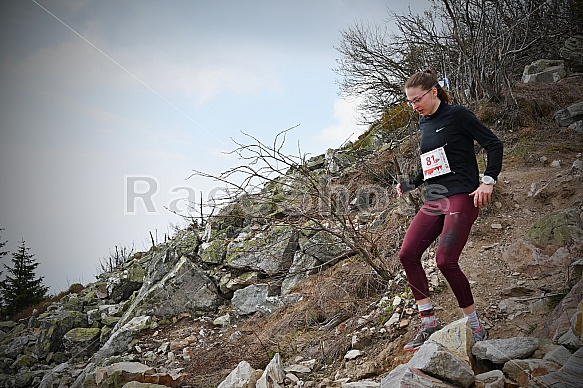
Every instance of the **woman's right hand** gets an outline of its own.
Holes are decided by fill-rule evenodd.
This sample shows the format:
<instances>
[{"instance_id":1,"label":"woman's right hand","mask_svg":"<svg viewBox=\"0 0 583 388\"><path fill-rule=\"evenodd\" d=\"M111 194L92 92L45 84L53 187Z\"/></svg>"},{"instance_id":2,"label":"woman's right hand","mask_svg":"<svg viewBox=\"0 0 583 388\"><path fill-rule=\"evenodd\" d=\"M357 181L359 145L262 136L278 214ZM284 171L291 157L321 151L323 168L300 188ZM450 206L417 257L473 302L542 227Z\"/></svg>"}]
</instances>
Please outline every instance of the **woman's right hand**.
<instances>
[{"instance_id":1,"label":"woman's right hand","mask_svg":"<svg viewBox=\"0 0 583 388\"><path fill-rule=\"evenodd\" d=\"M396 187L397 192L398 196L398 197L402 197L403 195L402 186L401 188L401 183L398 183Z\"/></svg>"}]
</instances>

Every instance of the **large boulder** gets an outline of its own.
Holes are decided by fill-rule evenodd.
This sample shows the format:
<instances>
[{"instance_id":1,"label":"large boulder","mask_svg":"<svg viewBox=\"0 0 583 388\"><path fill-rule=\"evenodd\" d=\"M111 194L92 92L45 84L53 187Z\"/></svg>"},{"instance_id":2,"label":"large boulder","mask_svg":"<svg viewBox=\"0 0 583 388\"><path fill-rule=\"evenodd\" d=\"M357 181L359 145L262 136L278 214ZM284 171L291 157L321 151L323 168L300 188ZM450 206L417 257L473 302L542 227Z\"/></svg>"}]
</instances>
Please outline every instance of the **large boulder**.
<instances>
[{"instance_id":1,"label":"large boulder","mask_svg":"<svg viewBox=\"0 0 583 388\"><path fill-rule=\"evenodd\" d=\"M133 263L126 268L113 273L107 278L108 284L108 292L109 296L114 302L118 303L129 298L133 292L139 290L143 283L146 272L144 268L138 263L134 261Z\"/></svg>"},{"instance_id":2,"label":"large boulder","mask_svg":"<svg viewBox=\"0 0 583 388\"><path fill-rule=\"evenodd\" d=\"M581 329L577 319L583 319L583 315L579 318L578 309L583 298L583 277L576 285L572 287L568 294L563 299L554 309L549 315L547 320L541 323L531 335L541 338L547 338L556 341L571 329L571 321L575 317L575 331L579 333Z\"/></svg>"},{"instance_id":3,"label":"large boulder","mask_svg":"<svg viewBox=\"0 0 583 388\"><path fill-rule=\"evenodd\" d=\"M381 388L407 387L408 388L425 388L429 387L434 388L454 388L459 387L454 384L442 381L427 374L422 371L407 364L401 364L394 369L386 376L381 381Z\"/></svg>"},{"instance_id":4,"label":"large boulder","mask_svg":"<svg viewBox=\"0 0 583 388\"><path fill-rule=\"evenodd\" d=\"M474 344L472 332L468 318L464 317L447 325L440 330L432 334L429 339L433 342L442 346L458 358L465 361L470 365L472 361L472 348Z\"/></svg>"},{"instance_id":5,"label":"large boulder","mask_svg":"<svg viewBox=\"0 0 583 388\"><path fill-rule=\"evenodd\" d=\"M508 338L488 340L477 342L472 349L472 353L480 360L488 360L495 364L503 364L510 360L529 357L539 346L539 339L530 337L511 337L513 338Z\"/></svg>"},{"instance_id":6,"label":"large boulder","mask_svg":"<svg viewBox=\"0 0 583 388\"><path fill-rule=\"evenodd\" d=\"M564 365L557 371L552 372L542 376L534 376L533 383L530 387L557 387L561 386L570 387L580 387L583 380L583 348L581 348L576 351L566 364Z\"/></svg>"},{"instance_id":7,"label":"large boulder","mask_svg":"<svg viewBox=\"0 0 583 388\"><path fill-rule=\"evenodd\" d=\"M93 360L98 361L110 356L119 354L128 350L128 346L136 335L142 331L148 329L152 326L152 318L149 316L139 316L134 318L118 329L111 335L107 341L93 356Z\"/></svg>"},{"instance_id":8,"label":"large boulder","mask_svg":"<svg viewBox=\"0 0 583 388\"><path fill-rule=\"evenodd\" d=\"M520 239L506 249L503 253L503 258L508 264L512 270L535 276L541 276L568 268L577 258L574 253L583 242L583 223L575 209L566 209L554 213L542 216L525 232L525 239Z\"/></svg>"},{"instance_id":9,"label":"large boulder","mask_svg":"<svg viewBox=\"0 0 583 388\"><path fill-rule=\"evenodd\" d=\"M254 388L256 384L258 378L256 370L246 361L241 361L238 365L218 386L218 388Z\"/></svg>"},{"instance_id":10,"label":"large boulder","mask_svg":"<svg viewBox=\"0 0 583 388\"><path fill-rule=\"evenodd\" d=\"M579 101L570 105L566 108L560 110L555 113L554 117L558 125L562 127L567 127L578 121L583 120L583 101Z\"/></svg>"},{"instance_id":11,"label":"large boulder","mask_svg":"<svg viewBox=\"0 0 583 388\"><path fill-rule=\"evenodd\" d=\"M299 250L295 252L292 264L287 275L282 284L281 294L289 293L297 283L309 275L317 272L335 264L340 256L351 249L336 237L325 231L321 231L308 238L299 238Z\"/></svg>"},{"instance_id":12,"label":"large boulder","mask_svg":"<svg viewBox=\"0 0 583 388\"><path fill-rule=\"evenodd\" d=\"M558 81L566 76L566 68L563 60L558 60L540 59L526 66L523 73L522 80L525 83L531 83L535 82L546 83L553 83Z\"/></svg>"},{"instance_id":13,"label":"large boulder","mask_svg":"<svg viewBox=\"0 0 583 388\"><path fill-rule=\"evenodd\" d=\"M583 72L583 35L576 35L567 39L564 44L559 51L561 57L564 58L568 68L569 68L570 72Z\"/></svg>"},{"instance_id":14,"label":"large boulder","mask_svg":"<svg viewBox=\"0 0 583 388\"><path fill-rule=\"evenodd\" d=\"M231 301L234 310L239 314L246 315L259 312L265 315L269 315L277 309L287 304L293 303L301 298L301 294L289 294L284 296L270 295L270 287L266 284L255 284L236 291L235 291Z\"/></svg>"},{"instance_id":15,"label":"large boulder","mask_svg":"<svg viewBox=\"0 0 583 388\"><path fill-rule=\"evenodd\" d=\"M287 271L291 265L298 243L298 232L295 228L288 226L276 226L271 229L257 233L254 232L244 233L239 238L232 241L227 248L226 263L229 267L240 270L257 271L270 275L275 275Z\"/></svg>"},{"instance_id":16,"label":"large boulder","mask_svg":"<svg viewBox=\"0 0 583 388\"><path fill-rule=\"evenodd\" d=\"M551 246L556 248L566 246L575 243L581 243L583 240L583 224L578 212L573 209L565 209L539 218L527 232L525 236L532 241L538 246L542 248Z\"/></svg>"},{"instance_id":17,"label":"large boulder","mask_svg":"<svg viewBox=\"0 0 583 388\"><path fill-rule=\"evenodd\" d=\"M101 328L73 328L65 334L63 339L65 349L75 357L91 356L98 349L100 344L99 341L101 332Z\"/></svg>"},{"instance_id":18,"label":"large boulder","mask_svg":"<svg viewBox=\"0 0 583 388\"><path fill-rule=\"evenodd\" d=\"M440 345L429 340L419 348L408 363L410 367L418 369L430 375L455 384L462 387L468 387L475 381L474 373L469 364L452 353Z\"/></svg>"},{"instance_id":19,"label":"large boulder","mask_svg":"<svg viewBox=\"0 0 583 388\"><path fill-rule=\"evenodd\" d=\"M39 359L45 359L50 352L55 352L63 347L63 338L67 332L76 327L87 327L88 323L86 314L77 311L61 310L42 315L39 319L41 321L40 334L37 341L36 350L36 354Z\"/></svg>"},{"instance_id":20,"label":"large boulder","mask_svg":"<svg viewBox=\"0 0 583 388\"><path fill-rule=\"evenodd\" d=\"M144 283L136 298L117 324L116 328L123 325L135 316L146 315L153 315L161 317L173 317L185 312L195 314L201 311L213 311L224 302L215 285L205 272L188 258L184 256L165 274L165 276L154 284Z\"/></svg>"},{"instance_id":21,"label":"large boulder","mask_svg":"<svg viewBox=\"0 0 583 388\"><path fill-rule=\"evenodd\" d=\"M563 270L569 266L573 258L567 249L562 247L556 250L554 254L550 255L544 254L542 250L529 241L520 239L511 245L503 252L502 257L509 266L512 271L523 273L532 276L544 276L559 271Z\"/></svg>"}]
</instances>

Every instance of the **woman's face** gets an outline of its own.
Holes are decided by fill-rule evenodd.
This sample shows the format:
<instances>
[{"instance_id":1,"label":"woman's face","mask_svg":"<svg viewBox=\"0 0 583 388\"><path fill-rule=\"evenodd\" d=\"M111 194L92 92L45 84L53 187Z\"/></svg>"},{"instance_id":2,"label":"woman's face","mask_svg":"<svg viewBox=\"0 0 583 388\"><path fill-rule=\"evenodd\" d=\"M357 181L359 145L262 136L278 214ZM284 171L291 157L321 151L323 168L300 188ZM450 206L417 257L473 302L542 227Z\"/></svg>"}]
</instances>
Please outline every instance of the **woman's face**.
<instances>
[{"instance_id":1,"label":"woman's face","mask_svg":"<svg viewBox=\"0 0 583 388\"><path fill-rule=\"evenodd\" d=\"M426 116L434 113L437 109L439 105L440 101L437 97L437 89L434 87L428 90L417 87L406 88L405 92L407 97L407 101L410 106L420 114Z\"/></svg>"}]
</instances>

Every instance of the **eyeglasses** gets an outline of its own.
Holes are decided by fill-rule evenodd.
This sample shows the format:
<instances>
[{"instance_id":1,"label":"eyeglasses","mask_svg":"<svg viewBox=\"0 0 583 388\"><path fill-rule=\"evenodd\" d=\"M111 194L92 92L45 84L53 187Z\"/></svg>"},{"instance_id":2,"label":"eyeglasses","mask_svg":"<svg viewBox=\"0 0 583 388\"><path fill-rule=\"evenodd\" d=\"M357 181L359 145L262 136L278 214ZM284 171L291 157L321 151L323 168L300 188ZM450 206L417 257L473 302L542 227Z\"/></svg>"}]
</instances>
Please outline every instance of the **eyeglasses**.
<instances>
[{"instance_id":1,"label":"eyeglasses","mask_svg":"<svg viewBox=\"0 0 583 388\"><path fill-rule=\"evenodd\" d=\"M433 87L431 88L425 92L420 96L415 98L416 99L410 100L405 101L411 106L412 106L415 104L419 104L423 97L429 93L435 87Z\"/></svg>"}]
</instances>

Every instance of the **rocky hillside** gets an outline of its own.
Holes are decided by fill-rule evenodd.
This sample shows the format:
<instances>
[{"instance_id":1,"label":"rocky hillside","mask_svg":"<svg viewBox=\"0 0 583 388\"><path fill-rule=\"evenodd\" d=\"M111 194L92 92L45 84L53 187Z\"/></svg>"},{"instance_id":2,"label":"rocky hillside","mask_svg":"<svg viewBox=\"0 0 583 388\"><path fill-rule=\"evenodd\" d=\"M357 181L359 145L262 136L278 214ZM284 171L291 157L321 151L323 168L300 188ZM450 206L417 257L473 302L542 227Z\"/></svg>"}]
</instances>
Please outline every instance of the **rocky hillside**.
<instances>
[{"instance_id":1,"label":"rocky hillside","mask_svg":"<svg viewBox=\"0 0 583 388\"><path fill-rule=\"evenodd\" d=\"M517 84L511 93L520 110L511 110L491 102L476 108L477 115L499 134L505 144L505 161L492 204L481 212L460 261L473 286L478 310L489 331L489 339L475 345L453 295L433 262L431 248L425 260L440 320L447 325L414 355L403 351L402 346L413 336L419 322L413 300L395 255L399 242L420 199L415 196L399 201L389 180L396 150L388 145L383 134L373 133L356 147L335 150L313 159L305 166L309 174L359 186L383 187L388 199L379 206L359 206L358 190L347 189L352 231L377 238L363 241L377 248L377 262L362 257L367 253L335 228L336 219L295 223L294 207L301 203L297 194L308 190L300 171L290 171L278 181L265 187L259 197L249 196L232 202L202 228L193 225L178 232L170 241L129 257L122 267L49 306L46 312L17 322L0 322L0 387L141 387L170 386L193 387L528 387L575 387L583 378L583 280L583 178L583 76L574 74L556 81ZM398 152L414 148L414 138ZM372 266L386 270L382 277Z\"/></svg>"}]
</instances>

